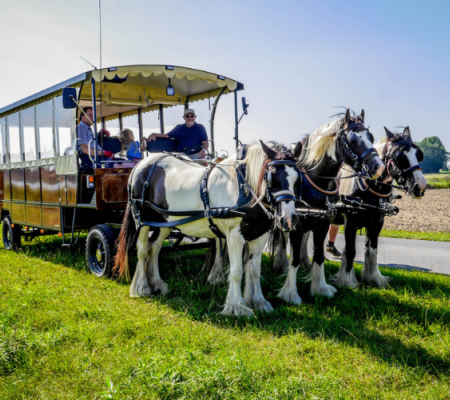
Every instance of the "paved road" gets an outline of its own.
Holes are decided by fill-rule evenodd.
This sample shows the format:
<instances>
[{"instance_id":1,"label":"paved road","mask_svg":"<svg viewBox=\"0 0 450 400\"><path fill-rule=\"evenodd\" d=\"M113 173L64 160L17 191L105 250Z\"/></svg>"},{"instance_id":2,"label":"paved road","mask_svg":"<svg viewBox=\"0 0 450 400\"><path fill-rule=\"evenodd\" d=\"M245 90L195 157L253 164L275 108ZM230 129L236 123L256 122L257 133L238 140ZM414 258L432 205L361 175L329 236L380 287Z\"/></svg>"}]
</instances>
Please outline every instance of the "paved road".
<instances>
[{"instance_id":1,"label":"paved road","mask_svg":"<svg viewBox=\"0 0 450 400\"><path fill-rule=\"evenodd\" d=\"M399 268L446 274L450 274L450 242L441 242L405 239L398 239L379 237L378 264L388 267ZM364 236L357 236L357 245L356 262L362 263L364 259ZM336 246L341 252L344 247L345 242L344 235L339 234L336 242ZM312 239L310 234L310 239L308 245L310 256L312 253ZM331 260L340 260L334 258L331 254L325 253L327 258Z\"/></svg>"}]
</instances>

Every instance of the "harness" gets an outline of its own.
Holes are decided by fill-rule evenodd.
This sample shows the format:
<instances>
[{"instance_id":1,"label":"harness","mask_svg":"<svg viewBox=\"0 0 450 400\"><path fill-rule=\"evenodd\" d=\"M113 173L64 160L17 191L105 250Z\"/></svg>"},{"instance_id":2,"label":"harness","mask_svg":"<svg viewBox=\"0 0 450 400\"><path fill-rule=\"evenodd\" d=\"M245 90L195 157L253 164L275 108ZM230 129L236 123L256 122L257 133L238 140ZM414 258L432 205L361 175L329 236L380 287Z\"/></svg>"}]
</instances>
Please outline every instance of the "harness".
<instances>
[{"instance_id":1,"label":"harness","mask_svg":"<svg viewBox=\"0 0 450 400\"><path fill-rule=\"evenodd\" d=\"M393 179L395 178L390 175L389 166L393 166L399 176L398 182L400 183L407 180L406 175L407 175L417 170L422 170L420 163L405 170L403 170L398 167L398 163L394 156L396 151L403 145L409 145L421 152L417 155L423 160L423 154L420 148L411 140L406 139L394 143L390 142L383 150L383 154L382 155L386 165L387 172L390 178Z\"/></svg>"}]
</instances>

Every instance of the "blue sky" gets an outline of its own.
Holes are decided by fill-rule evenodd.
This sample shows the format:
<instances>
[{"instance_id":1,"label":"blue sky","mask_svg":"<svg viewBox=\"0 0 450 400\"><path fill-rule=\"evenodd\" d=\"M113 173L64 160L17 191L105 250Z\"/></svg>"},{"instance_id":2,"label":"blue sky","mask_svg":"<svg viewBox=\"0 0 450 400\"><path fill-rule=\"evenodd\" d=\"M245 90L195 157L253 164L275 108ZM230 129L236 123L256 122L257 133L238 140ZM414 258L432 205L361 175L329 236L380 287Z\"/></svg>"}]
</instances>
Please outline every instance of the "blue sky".
<instances>
[{"instance_id":1,"label":"blue sky","mask_svg":"<svg viewBox=\"0 0 450 400\"><path fill-rule=\"evenodd\" d=\"M243 141L276 139L288 143L301 139L304 134L329 121L329 116L336 113L335 106L347 106L358 112L364 107L367 122L376 138L382 137L384 125L393 130L397 126L410 125L414 141L437 134L450 152L450 131L447 120L450 103L450 50L450 1L277 1L170 1L158 2L134 0L124 1L102 0L103 29L103 67L132 64L170 64L202 69L231 77L244 83L250 108L240 127L240 135ZM2 22L0 29L2 61L0 65L0 107L90 69L80 56L99 66L98 0L60 1L0 0ZM217 147L233 150L232 98L224 98L217 116Z\"/></svg>"}]
</instances>

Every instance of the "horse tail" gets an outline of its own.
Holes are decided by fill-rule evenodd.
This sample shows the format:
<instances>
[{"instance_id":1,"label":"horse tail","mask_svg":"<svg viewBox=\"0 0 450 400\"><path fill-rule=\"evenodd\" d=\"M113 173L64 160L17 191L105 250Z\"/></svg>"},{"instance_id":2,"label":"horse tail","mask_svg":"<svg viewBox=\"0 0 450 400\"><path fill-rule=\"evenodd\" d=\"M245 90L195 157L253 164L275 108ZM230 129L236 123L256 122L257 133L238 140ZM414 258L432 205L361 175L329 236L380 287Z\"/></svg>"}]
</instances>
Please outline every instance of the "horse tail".
<instances>
[{"instance_id":1,"label":"horse tail","mask_svg":"<svg viewBox=\"0 0 450 400\"><path fill-rule=\"evenodd\" d=\"M135 234L137 233L136 226L133 215L131 211L131 204L128 202L123 222L117 242L117 253L115 259L114 272L118 273L119 278L125 278L129 283L130 279L128 252L129 248L132 247L137 235Z\"/></svg>"}]
</instances>

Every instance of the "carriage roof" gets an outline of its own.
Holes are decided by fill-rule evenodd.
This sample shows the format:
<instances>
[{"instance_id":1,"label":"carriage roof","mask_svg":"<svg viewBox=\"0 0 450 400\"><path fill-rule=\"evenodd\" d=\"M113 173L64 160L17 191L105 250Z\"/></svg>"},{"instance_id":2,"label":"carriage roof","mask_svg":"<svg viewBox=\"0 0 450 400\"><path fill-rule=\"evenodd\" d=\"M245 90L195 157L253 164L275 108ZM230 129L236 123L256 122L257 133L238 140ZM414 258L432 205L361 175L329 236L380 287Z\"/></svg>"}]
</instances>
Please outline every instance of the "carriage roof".
<instances>
[{"instance_id":1,"label":"carriage roof","mask_svg":"<svg viewBox=\"0 0 450 400\"><path fill-rule=\"evenodd\" d=\"M60 94L64 87L75 87L80 88L79 99L81 105L92 105L92 79L101 84L96 84L96 93L97 107L103 103L102 116L107 119L121 112L123 116L136 114L138 109L147 112L159 109L161 103L164 108L216 97L221 93L226 94L234 91L243 90L244 85L237 81L221 75L200 70L177 66L161 65L133 65L129 66L113 67L89 71L74 77L12 104L0 109L0 118L31 106L48 100ZM170 79L170 83L175 89L175 96L168 96L166 90Z\"/></svg>"}]
</instances>

